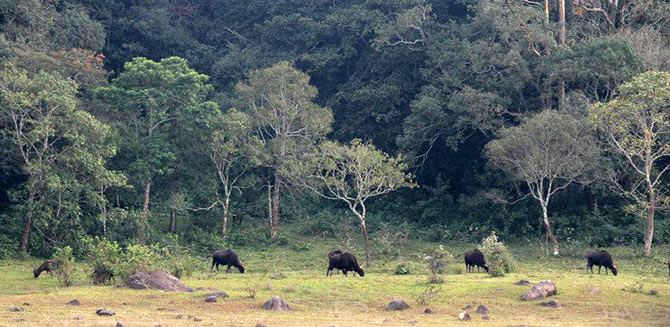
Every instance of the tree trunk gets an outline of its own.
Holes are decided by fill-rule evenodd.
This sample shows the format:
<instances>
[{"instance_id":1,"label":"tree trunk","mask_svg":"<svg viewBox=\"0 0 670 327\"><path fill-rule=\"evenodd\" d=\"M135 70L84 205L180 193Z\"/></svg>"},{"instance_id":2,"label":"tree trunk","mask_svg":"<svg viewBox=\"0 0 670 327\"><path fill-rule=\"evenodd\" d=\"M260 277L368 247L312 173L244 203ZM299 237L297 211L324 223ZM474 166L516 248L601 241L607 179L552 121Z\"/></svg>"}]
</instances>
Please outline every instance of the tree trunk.
<instances>
[{"instance_id":1,"label":"tree trunk","mask_svg":"<svg viewBox=\"0 0 670 327\"><path fill-rule=\"evenodd\" d=\"M543 213L543 220L545 228L546 233L549 238L552 241L554 249L553 255L558 255L559 253L559 246L557 240L554 235L551 229L550 223L548 217L548 211L546 205L542 205Z\"/></svg>"},{"instance_id":2,"label":"tree trunk","mask_svg":"<svg viewBox=\"0 0 670 327\"><path fill-rule=\"evenodd\" d=\"M20 252L25 253L27 252L29 237L31 228L33 211L34 202L36 194L35 186L31 184L29 192L28 207L28 211L26 214L24 231L21 242L20 247Z\"/></svg>"},{"instance_id":3,"label":"tree trunk","mask_svg":"<svg viewBox=\"0 0 670 327\"><path fill-rule=\"evenodd\" d=\"M649 202L647 216L648 223L644 241L644 256L649 257L651 253L651 247L653 239L654 229L655 200L655 194L652 188L649 195Z\"/></svg>"},{"instance_id":4,"label":"tree trunk","mask_svg":"<svg viewBox=\"0 0 670 327\"><path fill-rule=\"evenodd\" d=\"M272 191L271 193L272 187L271 183L268 179L268 186L267 184L268 194L268 221L270 230L272 230L272 195L271 197Z\"/></svg>"},{"instance_id":5,"label":"tree trunk","mask_svg":"<svg viewBox=\"0 0 670 327\"><path fill-rule=\"evenodd\" d=\"M566 45L566 27L565 4L565 0L558 0L559 8L559 43L562 47ZM558 106L559 110L565 110L565 106L566 90L565 81L561 80L559 83L559 102Z\"/></svg>"},{"instance_id":6,"label":"tree trunk","mask_svg":"<svg viewBox=\"0 0 670 327\"><path fill-rule=\"evenodd\" d=\"M364 236L365 246L366 266L370 266L372 262L371 256L371 252L369 242L369 238L365 220L365 216L359 216L360 222L361 222L362 230Z\"/></svg>"},{"instance_id":7,"label":"tree trunk","mask_svg":"<svg viewBox=\"0 0 670 327\"><path fill-rule=\"evenodd\" d=\"M176 233L176 229L177 219L176 209L172 208L171 207L170 220L170 225L169 232L173 234Z\"/></svg>"},{"instance_id":8,"label":"tree trunk","mask_svg":"<svg viewBox=\"0 0 670 327\"><path fill-rule=\"evenodd\" d=\"M278 227L279 213L280 209L279 205L280 177L279 172L277 168L275 171L275 176L274 191L272 204L272 208L271 223L270 228L271 239L278 239L277 225Z\"/></svg>"},{"instance_id":9,"label":"tree trunk","mask_svg":"<svg viewBox=\"0 0 670 327\"><path fill-rule=\"evenodd\" d=\"M227 224L229 208L229 199L230 195L227 193L225 196L225 200L223 206L223 214L222 221L221 236L225 238L226 236L227 238Z\"/></svg>"},{"instance_id":10,"label":"tree trunk","mask_svg":"<svg viewBox=\"0 0 670 327\"><path fill-rule=\"evenodd\" d=\"M151 183L151 177L148 177L146 187L144 193L144 201L141 219L140 225L138 231L138 240L140 244L144 244L146 240L146 231L148 222L149 206L150 197Z\"/></svg>"}]
</instances>

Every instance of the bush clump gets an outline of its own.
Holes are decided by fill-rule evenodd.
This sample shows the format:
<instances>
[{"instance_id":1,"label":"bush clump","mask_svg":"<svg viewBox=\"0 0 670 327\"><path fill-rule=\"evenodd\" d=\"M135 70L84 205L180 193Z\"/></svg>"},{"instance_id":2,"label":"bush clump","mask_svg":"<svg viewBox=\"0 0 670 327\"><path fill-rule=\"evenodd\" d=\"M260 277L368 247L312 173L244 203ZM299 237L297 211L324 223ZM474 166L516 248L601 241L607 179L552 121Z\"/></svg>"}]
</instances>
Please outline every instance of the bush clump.
<instances>
[{"instance_id":1,"label":"bush clump","mask_svg":"<svg viewBox=\"0 0 670 327\"><path fill-rule=\"evenodd\" d=\"M430 254L425 256L428 267L430 273L428 279L428 283L435 284L444 282L443 278L438 275L444 273L448 265L452 262L454 258L452 254L445 250L443 245L439 245L439 247Z\"/></svg>"},{"instance_id":2,"label":"bush clump","mask_svg":"<svg viewBox=\"0 0 670 327\"><path fill-rule=\"evenodd\" d=\"M408 268L405 264L401 263L396 266L394 273L396 275L408 275L410 274L410 270Z\"/></svg>"},{"instance_id":3,"label":"bush clump","mask_svg":"<svg viewBox=\"0 0 670 327\"><path fill-rule=\"evenodd\" d=\"M66 247L56 249L54 258L60 262L56 267L55 272L60 282L63 286L67 287L72 286L75 272L75 259L73 255L73 249L69 246L64 246Z\"/></svg>"},{"instance_id":4,"label":"bush clump","mask_svg":"<svg viewBox=\"0 0 670 327\"><path fill-rule=\"evenodd\" d=\"M507 273L515 271L515 266L513 258L504 244L498 240L498 238L494 231L489 236L483 239L481 244L479 247L480 251L485 255L486 261L489 268L489 274L493 277L503 276Z\"/></svg>"}]
</instances>

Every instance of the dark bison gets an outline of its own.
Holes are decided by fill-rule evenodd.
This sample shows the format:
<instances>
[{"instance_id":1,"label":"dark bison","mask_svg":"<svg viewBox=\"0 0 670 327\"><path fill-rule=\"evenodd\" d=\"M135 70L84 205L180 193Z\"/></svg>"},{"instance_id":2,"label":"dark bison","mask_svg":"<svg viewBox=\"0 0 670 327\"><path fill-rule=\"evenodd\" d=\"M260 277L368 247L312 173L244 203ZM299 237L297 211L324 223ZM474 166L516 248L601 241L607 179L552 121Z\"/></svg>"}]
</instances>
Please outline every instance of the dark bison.
<instances>
[{"instance_id":1,"label":"dark bison","mask_svg":"<svg viewBox=\"0 0 670 327\"><path fill-rule=\"evenodd\" d=\"M332 270L337 269L341 270L346 277L350 270L351 271L357 273L362 277L364 276L364 271L358 264L355 256L349 253L337 253L329 256L329 265L326 276L332 275Z\"/></svg>"},{"instance_id":2,"label":"dark bison","mask_svg":"<svg viewBox=\"0 0 670 327\"><path fill-rule=\"evenodd\" d=\"M611 256L607 251L603 250L599 250L591 253L587 255L587 272L591 269L591 273L593 273L593 266L596 265L599 267L599 274L602 267L604 266L606 269L606 275L608 270L608 269L612 271L613 275L617 276L617 267L613 264L613 260Z\"/></svg>"},{"instance_id":3,"label":"dark bison","mask_svg":"<svg viewBox=\"0 0 670 327\"><path fill-rule=\"evenodd\" d=\"M213 259L212 264L212 270L216 266L217 273L219 270L219 265L227 265L227 268L226 272L229 273L231 272L231 266L235 267L239 269L240 273L244 273L245 269L239 261L238 256L233 250L228 249L226 250L219 250L215 252L212 256Z\"/></svg>"},{"instance_id":4,"label":"dark bison","mask_svg":"<svg viewBox=\"0 0 670 327\"><path fill-rule=\"evenodd\" d=\"M477 271L479 272L481 266L486 272L490 271L486 263L483 253L478 249L474 249L465 253L464 256L466 267L467 272L473 272L475 266L477 266Z\"/></svg>"},{"instance_id":5,"label":"dark bison","mask_svg":"<svg viewBox=\"0 0 670 327\"><path fill-rule=\"evenodd\" d=\"M59 261L55 259L51 259L44 261L39 267L33 270L34 276L34 278L38 278L43 271L45 271L52 275L52 271L59 265L60 265L60 261Z\"/></svg>"}]
</instances>

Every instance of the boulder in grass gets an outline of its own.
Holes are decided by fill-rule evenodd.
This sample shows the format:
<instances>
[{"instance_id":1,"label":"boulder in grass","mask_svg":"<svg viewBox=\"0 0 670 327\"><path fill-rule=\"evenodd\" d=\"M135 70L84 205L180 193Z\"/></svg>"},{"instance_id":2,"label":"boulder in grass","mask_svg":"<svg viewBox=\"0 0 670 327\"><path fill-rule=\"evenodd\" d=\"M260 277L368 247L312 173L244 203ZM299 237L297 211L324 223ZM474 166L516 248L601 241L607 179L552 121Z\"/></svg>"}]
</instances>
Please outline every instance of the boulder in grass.
<instances>
[{"instance_id":1,"label":"boulder in grass","mask_svg":"<svg viewBox=\"0 0 670 327\"><path fill-rule=\"evenodd\" d=\"M75 299L72 300L67 303L67 304L75 306L80 306L81 304L79 300Z\"/></svg>"},{"instance_id":2,"label":"boulder in grass","mask_svg":"<svg viewBox=\"0 0 670 327\"><path fill-rule=\"evenodd\" d=\"M212 303L217 302L217 297L215 296L209 295L211 296L206 296L204 300L204 302L207 302Z\"/></svg>"},{"instance_id":3,"label":"boulder in grass","mask_svg":"<svg viewBox=\"0 0 670 327\"><path fill-rule=\"evenodd\" d=\"M545 280L533 285L529 291L520 298L525 301L552 296L557 294L556 284L549 280Z\"/></svg>"},{"instance_id":4,"label":"boulder in grass","mask_svg":"<svg viewBox=\"0 0 670 327\"><path fill-rule=\"evenodd\" d=\"M527 280L519 280L519 281L514 283L515 285L519 285L523 286L528 285L531 283Z\"/></svg>"},{"instance_id":5,"label":"boulder in grass","mask_svg":"<svg viewBox=\"0 0 670 327\"><path fill-rule=\"evenodd\" d=\"M483 305L479 305L476 310L475 312L481 314L487 314L489 313L489 309L485 306Z\"/></svg>"},{"instance_id":6,"label":"boulder in grass","mask_svg":"<svg viewBox=\"0 0 670 327\"><path fill-rule=\"evenodd\" d=\"M467 311L463 311L458 315L459 319L463 321L468 321L472 319Z\"/></svg>"},{"instance_id":7,"label":"boulder in grass","mask_svg":"<svg viewBox=\"0 0 670 327\"><path fill-rule=\"evenodd\" d=\"M214 296L214 297L222 299L229 298L229 295L227 293L223 292L215 292L206 295L207 297Z\"/></svg>"},{"instance_id":8,"label":"boulder in grass","mask_svg":"<svg viewBox=\"0 0 670 327\"><path fill-rule=\"evenodd\" d=\"M288 304L281 298L277 296L274 296L266 302L265 303L262 308L266 310L281 311L292 311L292 310Z\"/></svg>"},{"instance_id":9,"label":"boulder in grass","mask_svg":"<svg viewBox=\"0 0 670 327\"><path fill-rule=\"evenodd\" d=\"M405 310L410 308L410 306L401 299L397 299L399 300L394 300L389 303L386 307L386 310L392 311L396 311Z\"/></svg>"},{"instance_id":10,"label":"boulder in grass","mask_svg":"<svg viewBox=\"0 0 670 327\"><path fill-rule=\"evenodd\" d=\"M98 309L96 312L97 315L102 316L111 316L115 315L115 312L111 310L103 309Z\"/></svg>"},{"instance_id":11,"label":"boulder in grass","mask_svg":"<svg viewBox=\"0 0 670 327\"><path fill-rule=\"evenodd\" d=\"M19 307L10 307L9 310L11 312L20 312L24 310L23 308Z\"/></svg>"},{"instance_id":12,"label":"boulder in grass","mask_svg":"<svg viewBox=\"0 0 670 327\"><path fill-rule=\"evenodd\" d=\"M432 314L433 312L434 311L430 308L426 308L424 311L425 314Z\"/></svg>"},{"instance_id":13,"label":"boulder in grass","mask_svg":"<svg viewBox=\"0 0 670 327\"><path fill-rule=\"evenodd\" d=\"M538 306L556 308L561 308L562 306L559 302L555 300L553 300L546 302L542 302L538 304Z\"/></svg>"},{"instance_id":14,"label":"boulder in grass","mask_svg":"<svg viewBox=\"0 0 670 327\"><path fill-rule=\"evenodd\" d=\"M193 292L193 290L183 285L179 279L163 271L152 271L150 272L137 272L129 277L126 282L126 286L132 289L156 289L171 292Z\"/></svg>"}]
</instances>

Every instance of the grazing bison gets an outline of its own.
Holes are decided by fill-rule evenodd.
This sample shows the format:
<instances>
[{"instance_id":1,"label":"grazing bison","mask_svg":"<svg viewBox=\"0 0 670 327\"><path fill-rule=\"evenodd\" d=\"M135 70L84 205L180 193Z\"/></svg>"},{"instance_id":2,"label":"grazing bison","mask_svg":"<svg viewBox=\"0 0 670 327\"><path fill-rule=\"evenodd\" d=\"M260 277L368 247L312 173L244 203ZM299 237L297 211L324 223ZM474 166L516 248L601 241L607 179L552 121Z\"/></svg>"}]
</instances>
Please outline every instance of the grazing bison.
<instances>
[{"instance_id":1,"label":"grazing bison","mask_svg":"<svg viewBox=\"0 0 670 327\"><path fill-rule=\"evenodd\" d=\"M337 269L341 270L345 276L348 276L348 271L352 271L358 274L362 277L364 277L364 271L358 264L355 256L349 253L341 253L337 254L329 255L329 265L326 276L332 275L332 270Z\"/></svg>"},{"instance_id":2,"label":"grazing bison","mask_svg":"<svg viewBox=\"0 0 670 327\"><path fill-rule=\"evenodd\" d=\"M607 251L603 250L599 250L591 253L587 255L587 272L591 269L591 273L593 273L593 266L596 265L599 267L599 274L603 265L606 269L606 275L608 270L608 269L612 271L613 275L617 276L617 267L613 264L613 260L611 256Z\"/></svg>"},{"instance_id":3,"label":"grazing bison","mask_svg":"<svg viewBox=\"0 0 670 327\"><path fill-rule=\"evenodd\" d=\"M227 268L226 272L229 273L231 272L231 266L235 267L239 269L240 273L244 273L245 269L239 261L237 254L232 250L228 249L226 250L219 250L215 252L212 256L213 259L212 264L212 270L216 265L216 270L219 271L219 265L227 265Z\"/></svg>"},{"instance_id":4,"label":"grazing bison","mask_svg":"<svg viewBox=\"0 0 670 327\"><path fill-rule=\"evenodd\" d=\"M47 271L50 275L54 274L52 272L59 264L60 266L60 261L59 261L55 259L50 259L45 261L39 266L39 267L33 270L34 276L34 278L38 278L43 271Z\"/></svg>"},{"instance_id":5,"label":"grazing bison","mask_svg":"<svg viewBox=\"0 0 670 327\"><path fill-rule=\"evenodd\" d=\"M486 263L483 253L478 249L474 249L465 253L464 256L466 267L467 272L473 272L475 266L477 266L478 273L481 266L486 272L490 271Z\"/></svg>"}]
</instances>

